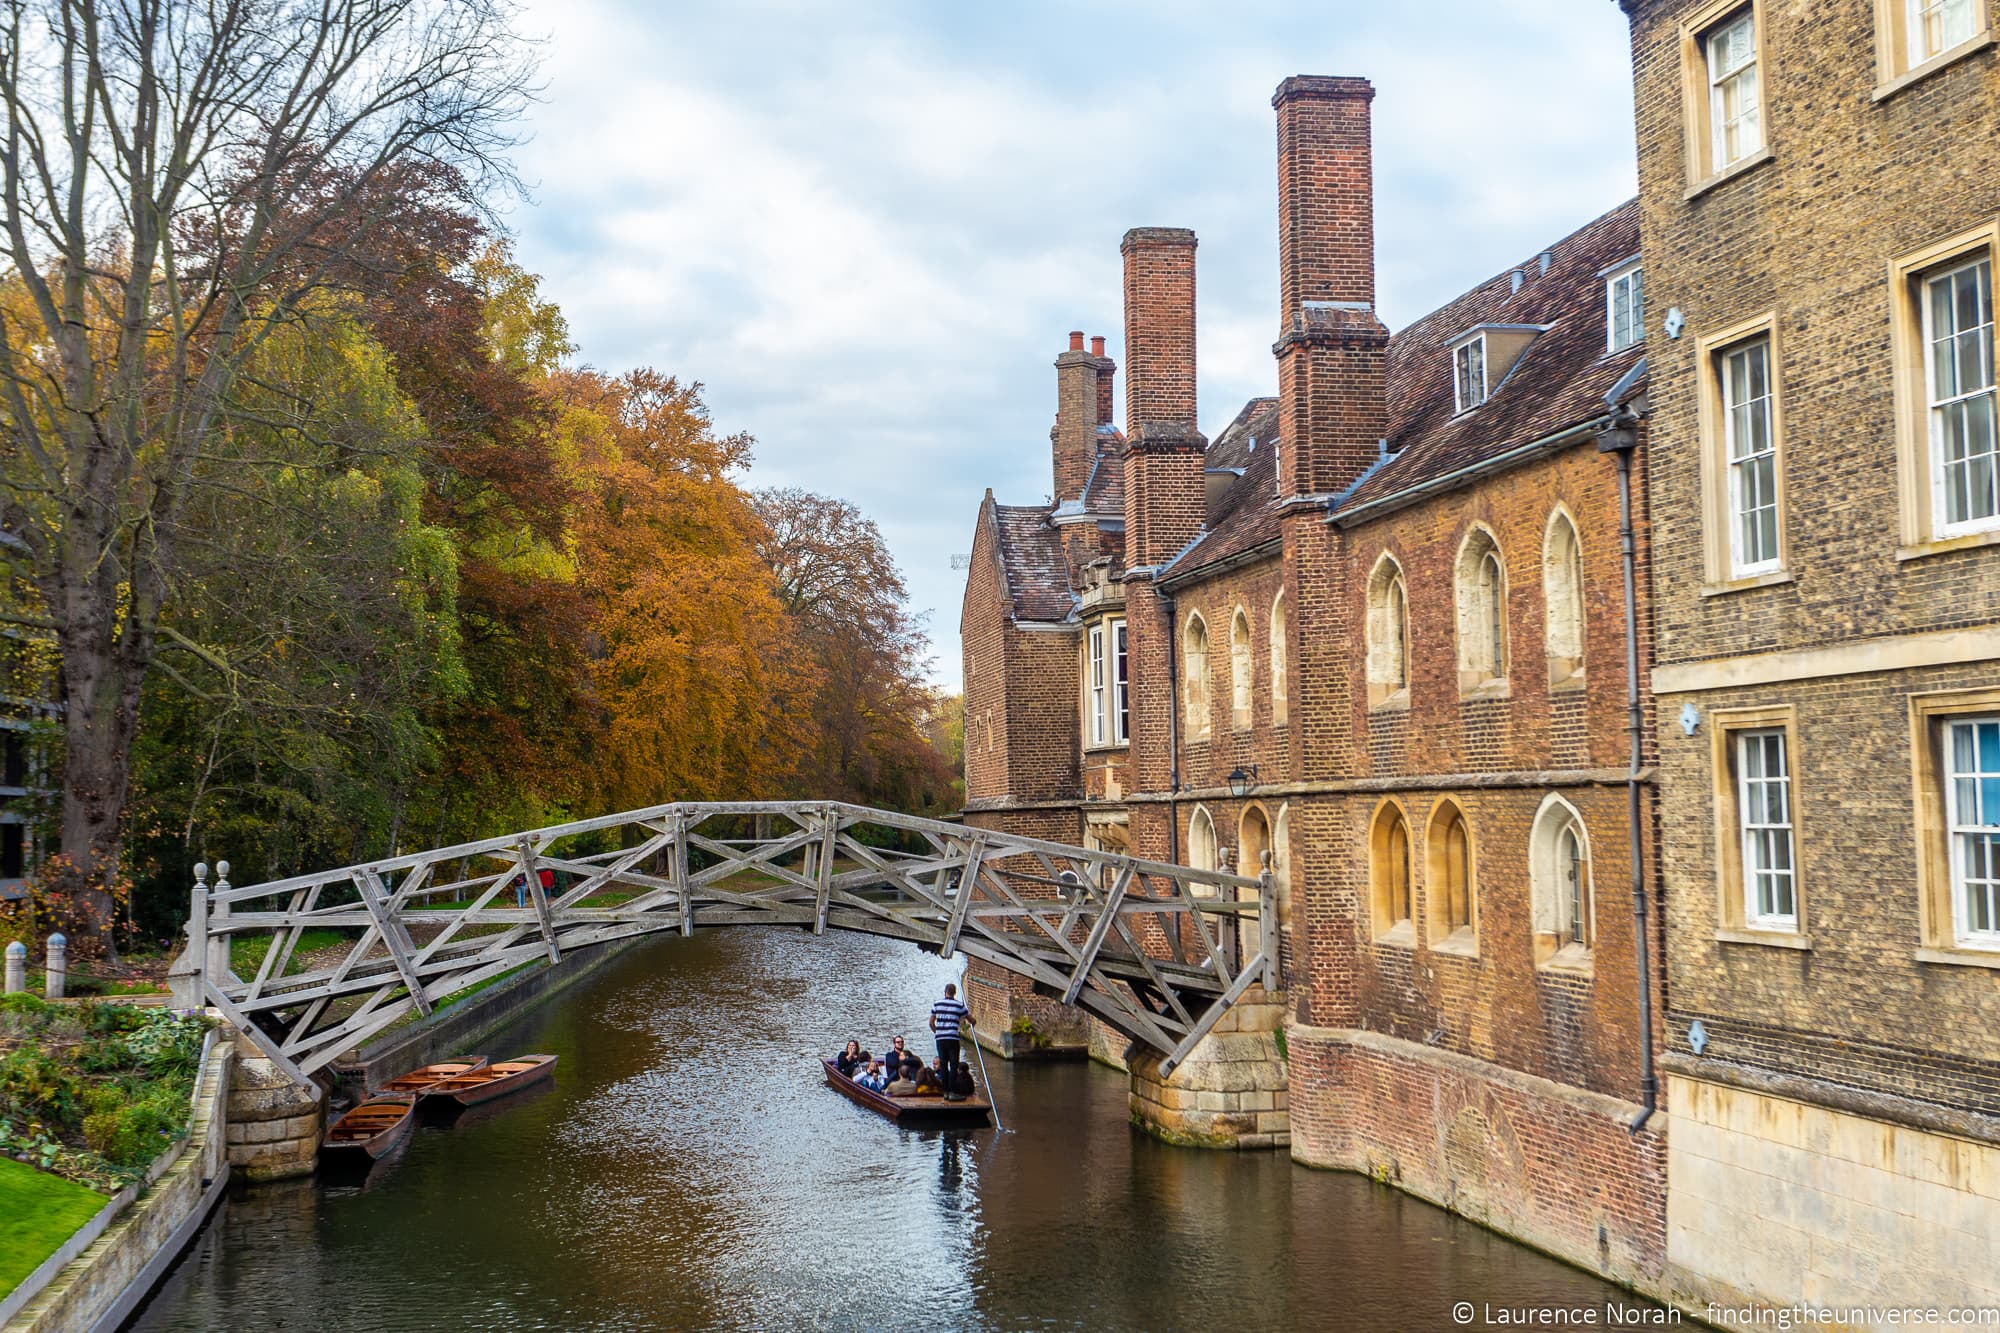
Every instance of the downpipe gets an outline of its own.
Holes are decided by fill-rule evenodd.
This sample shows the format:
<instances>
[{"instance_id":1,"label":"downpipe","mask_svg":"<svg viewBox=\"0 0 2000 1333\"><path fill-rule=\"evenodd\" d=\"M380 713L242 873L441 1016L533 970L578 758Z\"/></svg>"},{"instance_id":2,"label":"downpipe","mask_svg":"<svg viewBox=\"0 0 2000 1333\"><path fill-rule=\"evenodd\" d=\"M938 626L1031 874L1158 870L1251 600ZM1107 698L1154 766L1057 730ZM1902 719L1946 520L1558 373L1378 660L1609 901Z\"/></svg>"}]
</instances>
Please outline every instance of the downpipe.
<instances>
[{"instance_id":1,"label":"downpipe","mask_svg":"<svg viewBox=\"0 0 2000 1333\"><path fill-rule=\"evenodd\" d=\"M1640 417L1621 407L1597 439L1599 451L1613 454L1617 469L1620 515L1620 537L1624 606L1624 636L1629 757L1627 784L1630 863L1640 1028L1642 1112L1628 1128L1636 1136L1658 1110L1658 1082L1654 1054L1650 946L1650 912L1644 872L1641 778L1643 767L1643 716L1638 677L1638 644L1635 594L1636 576L1636 538L1633 520L1631 471Z\"/></svg>"},{"instance_id":2,"label":"downpipe","mask_svg":"<svg viewBox=\"0 0 2000 1333\"><path fill-rule=\"evenodd\" d=\"M1180 775L1178 767L1178 711L1180 706L1177 667L1177 642L1178 638L1176 601L1170 594L1160 593L1167 627L1167 682L1169 690L1168 729L1169 755L1169 780L1168 807L1170 831L1170 863L1182 864L1178 834L1177 794L1180 790Z\"/></svg>"}]
</instances>

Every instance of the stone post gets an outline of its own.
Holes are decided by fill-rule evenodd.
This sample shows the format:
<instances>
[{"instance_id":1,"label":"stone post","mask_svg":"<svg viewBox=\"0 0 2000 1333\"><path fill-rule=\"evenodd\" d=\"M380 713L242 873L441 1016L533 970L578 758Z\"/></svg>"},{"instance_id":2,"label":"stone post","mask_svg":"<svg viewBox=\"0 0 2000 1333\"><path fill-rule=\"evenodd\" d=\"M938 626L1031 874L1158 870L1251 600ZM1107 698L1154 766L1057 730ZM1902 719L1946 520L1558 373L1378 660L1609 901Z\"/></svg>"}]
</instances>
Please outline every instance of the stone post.
<instances>
[{"instance_id":1,"label":"stone post","mask_svg":"<svg viewBox=\"0 0 2000 1333\"><path fill-rule=\"evenodd\" d=\"M1284 997L1252 985L1167 1079L1160 1078L1160 1054L1136 1044L1127 1053L1132 1123L1156 1137L1181 1145L1228 1149L1264 1149L1290 1146L1288 1063L1278 1040L1285 1016Z\"/></svg>"},{"instance_id":2,"label":"stone post","mask_svg":"<svg viewBox=\"0 0 2000 1333\"><path fill-rule=\"evenodd\" d=\"M204 988L204 965L207 948L208 889L206 883L208 868L204 862L193 867L194 883L190 892L190 911L187 927L188 943L171 967L168 978L172 1004L177 1009L187 1010L204 1007L206 1003Z\"/></svg>"},{"instance_id":3,"label":"stone post","mask_svg":"<svg viewBox=\"0 0 2000 1333\"><path fill-rule=\"evenodd\" d=\"M67 964L67 939L60 932L49 935L46 946L45 998L51 1000L64 998Z\"/></svg>"},{"instance_id":4,"label":"stone post","mask_svg":"<svg viewBox=\"0 0 2000 1333\"><path fill-rule=\"evenodd\" d=\"M228 878L231 865L225 860L216 862L214 892L208 912L209 932L204 968L207 977L219 986L232 978L230 951L233 937L217 931L227 922L230 912L229 904L218 899L231 888Z\"/></svg>"},{"instance_id":5,"label":"stone post","mask_svg":"<svg viewBox=\"0 0 2000 1333\"><path fill-rule=\"evenodd\" d=\"M26 991L27 946L19 940L10 943L5 949L5 993L11 994Z\"/></svg>"},{"instance_id":6,"label":"stone post","mask_svg":"<svg viewBox=\"0 0 2000 1333\"><path fill-rule=\"evenodd\" d=\"M312 1174L324 1124L324 1090L317 1085L302 1087L253 1047L240 1044L229 1096L229 1121L226 1132L227 1150L232 1169L249 1181L260 1182Z\"/></svg>"}]
</instances>

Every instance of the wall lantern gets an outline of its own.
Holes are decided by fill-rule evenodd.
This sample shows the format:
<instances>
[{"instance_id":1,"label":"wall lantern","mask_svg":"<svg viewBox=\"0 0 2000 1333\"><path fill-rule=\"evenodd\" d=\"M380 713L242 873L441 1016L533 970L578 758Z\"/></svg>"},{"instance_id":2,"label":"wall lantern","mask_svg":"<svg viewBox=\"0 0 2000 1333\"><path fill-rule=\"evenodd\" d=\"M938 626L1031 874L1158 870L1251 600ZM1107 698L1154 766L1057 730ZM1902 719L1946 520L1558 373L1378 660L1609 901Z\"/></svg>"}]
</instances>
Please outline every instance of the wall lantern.
<instances>
[{"instance_id":1,"label":"wall lantern","mask_svg":"<svg viewBox=\"0 0 2000 1333\"><path fill-rule=\"evenodd\" d=\"M1227 775L1226 781L1232 796L1240 798L1245 796L1256 779L1258 772L1257 766L1252 764L1247 772L1240 764Z\"/></svg>"}]
</instances>

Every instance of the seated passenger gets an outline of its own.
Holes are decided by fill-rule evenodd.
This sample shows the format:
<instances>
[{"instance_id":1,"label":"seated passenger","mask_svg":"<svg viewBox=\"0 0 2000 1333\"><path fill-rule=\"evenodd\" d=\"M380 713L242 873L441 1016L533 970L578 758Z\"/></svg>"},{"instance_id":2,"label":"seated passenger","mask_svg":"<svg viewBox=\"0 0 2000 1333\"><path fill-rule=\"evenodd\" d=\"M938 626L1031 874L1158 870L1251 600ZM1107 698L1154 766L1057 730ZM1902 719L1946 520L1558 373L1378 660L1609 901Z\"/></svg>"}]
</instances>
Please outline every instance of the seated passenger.
<instances>
[{"instance_id":1,"label":"seated passenger","mask_svg":"<svg viewBox=\"0 0 2000 1333\"><path fill-rule=\"evenodd\" d=\"M844 1075L853 1076L858 1068L864 1068L870 1057L869 1053L859 1046L858 1040L850 1039L843 1050L835 1059L836 1068Z\"/></svg>"},{"instance_id":2,"label":"seated passenger","mask_svg":"<svg viewBox=\"0 0 2000 1333\"><path fill-rule=\"evenodd\" d=\"M939 1062L934 1056L929 1066L919 1068L914 1080L917 1095L924 1096L940 1095L944 1090L942 1081L939 1074Z\"/></svg>"},{"instance_id":3,"label":"seated passenger","mask_svg":"<svg viewBox=\"0 0 2000 1333\"><path fill-rule=\"evenodd\" d=\"M892 1080L900 1075L903 1067L913 1062L920 1063L915 1055L907 1049L904 1037L899 1035L892 1038L889 1047L885 1050L883 1058Z\"/></svg>"},{"instance_id":4,"label":"seated passenger","mask_svg":"<svg viewBox=\"0 0 2000 1333\"><path fill-rule=\"evenodd\" d=\"M871 1060L863 1073L857 1076L855 1081L862 1086L877 1091L883 1090L888 1082L882 1061L878 1060Z\"/></svg>"},{"instance_id":5,"label":"seated passenger","mask_svg":"<svg viewBox=\"0 0 2000 1333\"><path fill-rule=\"evenodd\" d=\"M916 1093L917 1085L910 1075L911 1066L906 1065L899 1070L896 1076L888 1082L884 1090L889 1096L910 1096Z\"/></svg>"}]
</instances>

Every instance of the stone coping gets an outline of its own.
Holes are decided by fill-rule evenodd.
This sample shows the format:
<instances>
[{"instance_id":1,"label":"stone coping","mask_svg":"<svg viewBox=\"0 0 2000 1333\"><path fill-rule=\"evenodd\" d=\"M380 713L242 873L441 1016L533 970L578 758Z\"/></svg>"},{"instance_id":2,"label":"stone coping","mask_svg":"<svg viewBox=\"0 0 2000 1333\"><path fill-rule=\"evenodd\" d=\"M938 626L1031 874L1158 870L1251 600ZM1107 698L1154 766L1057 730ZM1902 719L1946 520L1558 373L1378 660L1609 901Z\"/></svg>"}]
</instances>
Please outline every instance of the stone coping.
<instances>
[{"instance_id":1,"label":"stone coping","mask_svg":"<svg viewBox=\"0 0 2000 1333\"><path fill-rule=\"evenodd\" d=\"M212 1028L206 1036L188 1133L155 1160L140 1183L125 1188L0 1304L3 1333L54 1333L58 1330L114 1328L133 1312L219 1199L229 1171L222 1149L235 1046Z\"/></svg>"}]
</instances>

